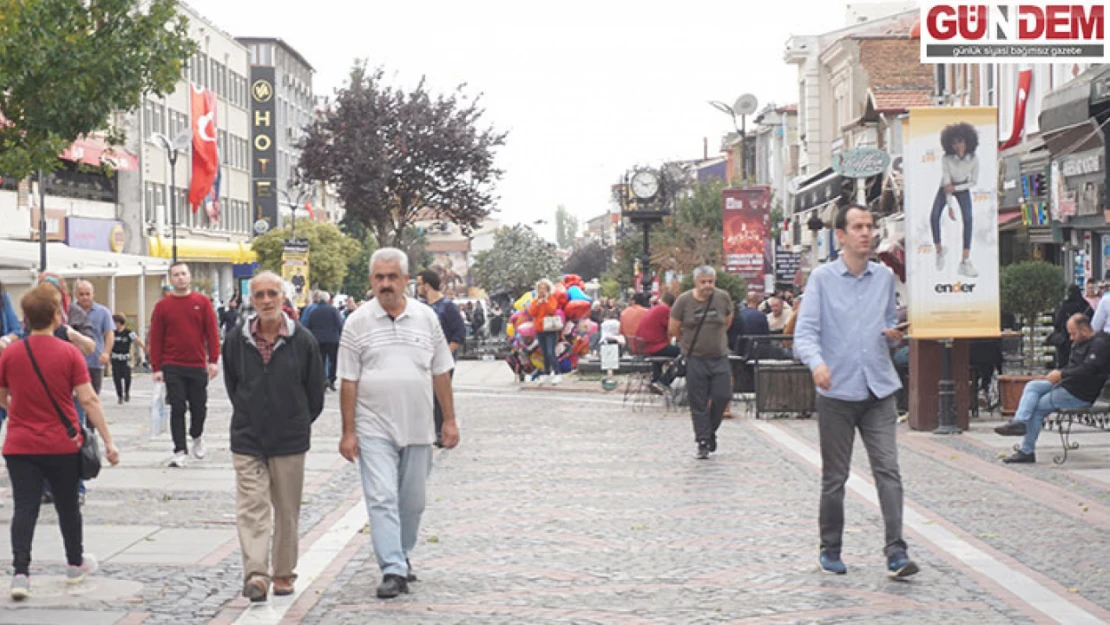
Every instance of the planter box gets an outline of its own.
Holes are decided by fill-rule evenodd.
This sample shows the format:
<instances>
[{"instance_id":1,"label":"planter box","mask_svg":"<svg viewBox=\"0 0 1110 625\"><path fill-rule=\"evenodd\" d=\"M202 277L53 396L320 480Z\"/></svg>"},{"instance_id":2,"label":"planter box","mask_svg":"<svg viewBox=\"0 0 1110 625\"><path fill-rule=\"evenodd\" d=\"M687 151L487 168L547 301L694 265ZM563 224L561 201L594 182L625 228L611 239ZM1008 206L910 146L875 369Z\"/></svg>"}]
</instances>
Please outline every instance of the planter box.
<instances>
[{"instance_id":1,"label":"planter box","mask_svg":"<svg viewBox=\"0 0 1110 625\"><path fill-rule=\"evenodd\" d=\"M1041 379L1042 376L1022 375L1000 375L998 378L998 384L1001 409L1001 414L1005 416L1013 416L1016 412L1018 406L1026 384L1031 381Z\"/></svg>"}]
</instances>

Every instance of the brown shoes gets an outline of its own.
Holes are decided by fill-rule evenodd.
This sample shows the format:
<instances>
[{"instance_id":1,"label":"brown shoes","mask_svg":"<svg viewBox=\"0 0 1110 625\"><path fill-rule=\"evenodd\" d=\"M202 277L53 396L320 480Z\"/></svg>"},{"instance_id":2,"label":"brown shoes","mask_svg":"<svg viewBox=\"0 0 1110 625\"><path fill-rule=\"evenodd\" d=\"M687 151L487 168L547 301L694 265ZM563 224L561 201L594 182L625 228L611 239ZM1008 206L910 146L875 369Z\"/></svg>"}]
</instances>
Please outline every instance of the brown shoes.
<instances>
[{"instance_id":1,"label":"brown shoes","mask_svg":"<svg viewBox=\"0 0 1110 625\"><path fill-rule=\"evenodd\" d=\"M292 578L273 578L273 591L275 596L284 596L294 594L294 583Z\"/></svg>"},{"instance_id":2,"label":"brown shoes","mask_svg":"<svg viewBox=\"0 0 1110 625\"><path fill-rule=\"evenodd\" d=\"M263 578L256 577L247 581L244 585L242 594L252 602L260 602L266 600L268 592L267 584ZM276 582L275 585L275 594L279 594L276 591Z\"/></svg>"}]
</instances>

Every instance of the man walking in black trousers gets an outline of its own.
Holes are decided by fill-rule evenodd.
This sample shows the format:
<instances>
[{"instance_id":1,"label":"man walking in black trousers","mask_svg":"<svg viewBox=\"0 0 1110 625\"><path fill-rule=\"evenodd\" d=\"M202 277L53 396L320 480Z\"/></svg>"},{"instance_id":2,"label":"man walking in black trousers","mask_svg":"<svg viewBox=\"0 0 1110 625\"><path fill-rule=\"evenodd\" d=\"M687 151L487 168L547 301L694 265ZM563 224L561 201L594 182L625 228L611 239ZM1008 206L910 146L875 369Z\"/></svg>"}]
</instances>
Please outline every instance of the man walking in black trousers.
<instances>
[{"instance_id":1,"label":"man walking in black trousers","mask_svg":"<svg viewBox=\"0 0 1110 625\"><path fill-rule=\"evenodd\" d=\"M457 360L457 349L466 342L466 323L456 304L440 292L441 282L439 274L432 270L425 270L418 274L416 279L417 287L417 295L436 312L453 358ZM436 440L435 445L441 448L443 413L437 397L433 393ZM450 373L453 379L453 368Z\"/></svg>"},{"instance_id":2,"label":"man walking in black trousers","mask_svg":"<svg viewBox=\"0 0 1110 625\"><path fill-rule=\"evenodd\" d=\"M331 302L330 294L322 290L317 296L317 301L311 315L307 315L304 321L304 325L313 335L319 345L320 353L324 363L328 390L335 391L336 368L338 348L343 326L343 317Z\"/></svg>"}]
</instances>

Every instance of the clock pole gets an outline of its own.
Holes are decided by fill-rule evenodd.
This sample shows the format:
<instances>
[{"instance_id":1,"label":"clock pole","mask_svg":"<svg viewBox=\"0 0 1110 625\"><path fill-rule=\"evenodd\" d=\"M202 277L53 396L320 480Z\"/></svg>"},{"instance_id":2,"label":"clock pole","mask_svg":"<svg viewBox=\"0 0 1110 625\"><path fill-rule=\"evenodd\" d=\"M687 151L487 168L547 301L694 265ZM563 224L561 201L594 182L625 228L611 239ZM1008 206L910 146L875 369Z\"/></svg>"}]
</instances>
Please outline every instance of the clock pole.
<instances>
[{"instance_id":1,"label":"clock pole","mask_svg":"<svg viewBox=\"0 0 1110 625\"><path fill-rule=\"evenodd\" d=\"M649 269L650 263L650 253L649 249L651 222L646 220L642 222L643 236L643 254L641 266L642 280L642 289L646 297L650 300L652 293L652 274Z\"/></svg>"}]
</instances>

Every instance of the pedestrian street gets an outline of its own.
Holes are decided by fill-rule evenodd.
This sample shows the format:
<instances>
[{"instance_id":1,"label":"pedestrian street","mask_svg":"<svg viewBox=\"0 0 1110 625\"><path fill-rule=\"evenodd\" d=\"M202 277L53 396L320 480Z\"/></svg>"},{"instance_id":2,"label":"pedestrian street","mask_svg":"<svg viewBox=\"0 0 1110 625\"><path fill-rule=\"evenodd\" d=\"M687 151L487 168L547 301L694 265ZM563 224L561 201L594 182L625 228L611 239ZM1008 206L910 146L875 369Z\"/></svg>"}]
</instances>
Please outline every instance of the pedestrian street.
<instances>
[{"instance_id":1,"label":"pedestrian street","mask_svg":"<svg viewBox=\"0 0 1110 625\"><path fill-rule=\"evenodd\" d=\"M0 597L0 625L62 624L355 623L602 624L739 623L1107 623L1110 615L1110 439L1088 436L1066 465L1005 466L996 460L1011 442L989 431L1001 419L976 421L965 435L943 438L898 427L907 543L922 572L904 583L888 580L882 550L882 523L865 455L857 443L845 506L844 575L825 575L817 567L819 468L815 419L751 419L739 402L719 431L719 450L708 460L696 460L689 414L652 405L638 412L625 407L619 393L605 394L598 383L568 379L561 388L520 388L502 361L460 361L454 383L462 443L454 450L437 452L413 568L419 580L397 599L379 600L373 592L381 577L371 547L357 468L339 457L338 394L329 393L308 454L301 520L301 553L295 594L252 605L242 596L241 563L235 524L235 482L228 445L229 408L220 378L211 384L207 459L179 468L165 467L172 450L168 435L149 440L150 376L138 376L130 404L119 406L107 388L102 397L123 460L90 483L85 518L85 549L101 558L101 570L79 587L64 586L61 541L53 510L44 505L34 540L33 597L18 604ZM11 497L5 474L0 481L0 553L7 560ZM1059 443L1046 433L1041 444L1047 459Z\"/></svg>"}]
</instances>

